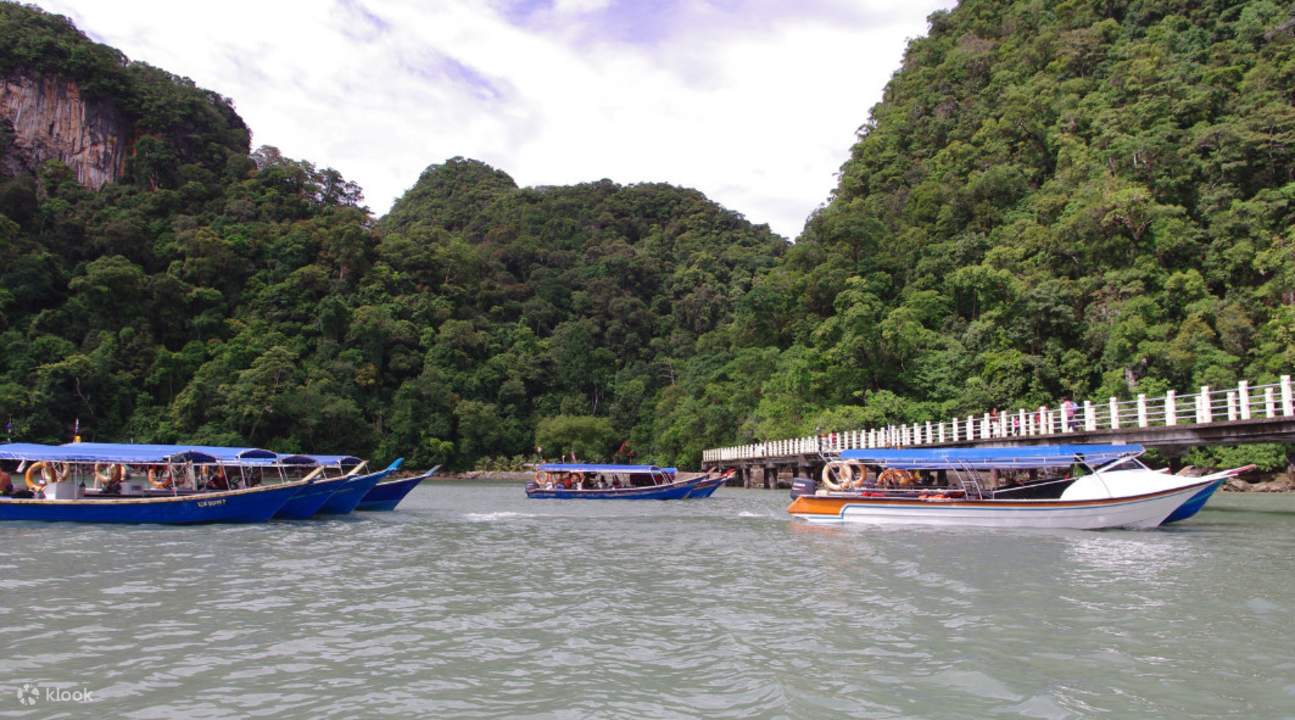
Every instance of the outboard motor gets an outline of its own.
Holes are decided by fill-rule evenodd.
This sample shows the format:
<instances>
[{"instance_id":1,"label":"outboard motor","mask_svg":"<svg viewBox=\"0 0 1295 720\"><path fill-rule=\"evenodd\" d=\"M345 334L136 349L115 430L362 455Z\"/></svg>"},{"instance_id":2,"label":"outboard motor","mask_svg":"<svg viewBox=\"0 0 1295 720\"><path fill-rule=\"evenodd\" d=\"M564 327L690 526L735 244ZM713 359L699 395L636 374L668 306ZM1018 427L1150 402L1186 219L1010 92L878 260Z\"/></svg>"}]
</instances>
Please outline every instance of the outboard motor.
<instances>
[{"instance_id":1,"label":"outboard motor","mask_svg":"<svg viewBox=\"0 0 1295 720\"><path fill-rule=\"evenodd\" d=\"M798 497L807 495L811 496L815 494L817 489L817 482L814 478L800 477L793 477L790 493L790 497L794 499Z\"/></svg>"}]
</instances>

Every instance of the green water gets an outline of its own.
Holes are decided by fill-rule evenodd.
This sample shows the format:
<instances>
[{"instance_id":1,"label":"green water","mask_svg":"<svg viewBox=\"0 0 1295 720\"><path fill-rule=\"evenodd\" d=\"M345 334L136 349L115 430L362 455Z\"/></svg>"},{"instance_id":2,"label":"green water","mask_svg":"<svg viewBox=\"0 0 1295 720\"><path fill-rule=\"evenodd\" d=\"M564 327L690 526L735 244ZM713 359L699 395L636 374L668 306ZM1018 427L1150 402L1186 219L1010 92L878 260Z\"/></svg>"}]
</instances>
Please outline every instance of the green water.
<instances>
[{"instance_id":1,"label":"green water","mask_svg":"<svg viewBox=\"0 0 1295 720\"><path fill-rule=\"evenodd\" d=\"M5 524L0 583L9 612L0 624L0 717L64 718L393 717L498 718L990 718L1295 718L1295 496L1217 496L1201 515L1168 530L1141 532L1017 532L907 528L812 528L786 518L786 493L723 488L711 500L661 503L527 501L519 484L424 484L394 513L268 525L180 528ZM90 698L46 697L47 690L88 691ZM38 695L31 706L18 702L23 683Z\"/></svg>"}]
</instances>

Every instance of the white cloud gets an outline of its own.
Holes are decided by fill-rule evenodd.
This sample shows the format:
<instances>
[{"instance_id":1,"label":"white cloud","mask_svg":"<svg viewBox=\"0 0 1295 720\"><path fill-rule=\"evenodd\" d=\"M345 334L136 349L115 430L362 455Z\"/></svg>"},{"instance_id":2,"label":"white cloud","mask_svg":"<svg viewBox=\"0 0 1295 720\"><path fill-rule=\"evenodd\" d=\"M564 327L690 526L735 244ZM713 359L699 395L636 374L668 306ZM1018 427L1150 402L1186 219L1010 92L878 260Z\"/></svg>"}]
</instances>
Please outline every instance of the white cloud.
<instances>
[{"instance_id":1,"label":"white cloud","mask_svg":"<svg viewBox=\"0 0 1295 720\"><path fill-rule=\"evenodd\" d=\"M277 145L286 155L333 167L364 187L369 205L381 215L426 166L457 155L485 160L526 185L564 184L608 178L623 183L662 181L693 188L790 238L798 234L807 215L828 197L859 125L898 65L906 39L925 33L925 15L951 0L896 4L796 3L751 0L746 3L619 4L606 0L559 0L555 3L455 0L340 0L330 6L301 2L178 3L160 0L37 0L44 8L70 16L90 36L234 99L257 144Z\"/></svg>"}]
</instances>

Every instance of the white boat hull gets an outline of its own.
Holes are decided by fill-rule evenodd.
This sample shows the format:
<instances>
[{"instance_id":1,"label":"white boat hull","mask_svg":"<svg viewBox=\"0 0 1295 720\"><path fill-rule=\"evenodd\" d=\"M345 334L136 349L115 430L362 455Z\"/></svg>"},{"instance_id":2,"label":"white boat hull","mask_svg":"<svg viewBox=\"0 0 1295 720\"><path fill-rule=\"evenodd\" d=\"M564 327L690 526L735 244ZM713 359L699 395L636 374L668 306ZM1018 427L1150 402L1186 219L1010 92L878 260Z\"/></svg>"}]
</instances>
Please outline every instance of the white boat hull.
<instances>
[{"instance_id":1,"label":"white boat hull","mask_svg":"<svg viewBox=\"0 0 1295 720\"><path fill-rule=\"evenodd\" d=\"M838 494L797 498L788 510L794 516L815 524L857 523L1060 529L1153 528L1159 526L1171 513L1203 488L1211 484L1212 480L1153 493L1131 497L1096 499L1088 501L1030 500L1003 501L995 500L955 500L929 501L913 499L902 500L853 496Z\"/></svg>"}]
</instances>

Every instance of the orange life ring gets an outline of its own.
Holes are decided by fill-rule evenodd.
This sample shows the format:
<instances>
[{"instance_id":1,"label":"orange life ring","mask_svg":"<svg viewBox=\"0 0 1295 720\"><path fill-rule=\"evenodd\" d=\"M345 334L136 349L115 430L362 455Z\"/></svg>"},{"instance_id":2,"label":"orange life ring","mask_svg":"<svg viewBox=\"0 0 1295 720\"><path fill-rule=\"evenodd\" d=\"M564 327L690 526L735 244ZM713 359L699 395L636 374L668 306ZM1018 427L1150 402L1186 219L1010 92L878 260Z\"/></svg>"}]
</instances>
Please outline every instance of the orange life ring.
<instances>
[{"instance_id":1,"label":"orange life ring","mask_svg":"<svg viewBox=\"0 0 1295 720\"><path fill-rule=\"evenodd\" d=\"M821 477L823 486L831 491L836 492L848 490L854 487L856 482L855 476L856 470L854 464L844 461L831 461L824 466Z\"/></svg>"},{"instance_id":2,"label":"orange life ring","mask_svg":"<svg viewBox=\"0 0 1295 720\"><path fill-rule=\"evenodd\" d=\"M106 472L101 470L105 465L97 463L94 468L94 476L101 487L113 483L122 481L126 475L126 469L124 465L120 464L107 464L106 467Z\"/></svg>"},{"instance_id":3,"label":"orange life ring","mask_svg":"<svg viewBox=\"0 0 1295 720\"><path fill-rule=\"evenodd\" d=\"M41 490L47 485L58 481L58 474L54 467L48 462L44 461L37 461L29 466L24 474L24 478L27 488L33 492ZM34 476L38 470L39 471L43 482L38 483L34 480Z\"/></svg>"},{"instance_id":4,"label":"orange life ring","mask_svg":"<svg viewBox=\"0 0 1295 720\"><path fill-rule=\"evenodd\" d=\"M149 468L147 476L148 483L155 489L170 489L174 484L174 476L169 467L167 467L159 475L156 465Z\"/></svg>"}]
</instances>

